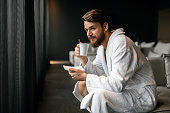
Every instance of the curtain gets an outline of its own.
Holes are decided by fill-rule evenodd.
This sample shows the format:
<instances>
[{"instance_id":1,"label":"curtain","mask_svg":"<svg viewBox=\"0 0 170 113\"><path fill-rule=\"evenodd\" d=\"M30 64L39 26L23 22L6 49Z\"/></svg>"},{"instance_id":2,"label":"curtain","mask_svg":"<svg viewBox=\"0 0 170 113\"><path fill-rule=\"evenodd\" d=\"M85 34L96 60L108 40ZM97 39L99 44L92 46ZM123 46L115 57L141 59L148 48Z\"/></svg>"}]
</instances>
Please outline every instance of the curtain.
<instances>
[{"instance_id":1,"label":"curtain","mask_svg":"<svg viewBox=\"0 0 170 113\"><path fill-rule=\"evenodd\" d=\"M36 85L38 90L37 91L38 96L40 91L41 93L42 89L42 85L40 84L43 84L43 79L42 74L45 73L42 67L43 65L44 67L44 62L43 62L45 59L45 45L44 41L45 41L44 29L45 31L44 26L44 1L42 0L34 0L34 6L35 14L34 12L35 24L35 42L36 64L36 72L37 85Z\"/></svg>"},{"instance_id":2,"label":"curtain","mask_svg":"<svg viewBox=\"0 0 170 113\"><path fill-rule=\"evenodd\" d=\"M48 62L47 57L46 59L48 37L46 33L48 33L47 17L47 5L45 4L47 0L0 0L0 113L36 113L36 108L37 104L40 99L42 92L42 88L45 75L46 66L46 62Z\"/></svg>"},{"instance_id":3,"label":"curtain","mask_svg":"<svg viewBox=\"0 0 170 113\"><path fill-rule=\"evenodd\" d=\"M8 75L8 65L7 54L8 56L7 51L7 9L6 11L7 7L7 1L3 0L5 1L0 0L0 112L3 113L8 113L8 106L7 108L8 102L8 95L5 94L8 94L8 90L5 88L8 87L8 76L5 75Z\"/></svg>"}]
</instances>

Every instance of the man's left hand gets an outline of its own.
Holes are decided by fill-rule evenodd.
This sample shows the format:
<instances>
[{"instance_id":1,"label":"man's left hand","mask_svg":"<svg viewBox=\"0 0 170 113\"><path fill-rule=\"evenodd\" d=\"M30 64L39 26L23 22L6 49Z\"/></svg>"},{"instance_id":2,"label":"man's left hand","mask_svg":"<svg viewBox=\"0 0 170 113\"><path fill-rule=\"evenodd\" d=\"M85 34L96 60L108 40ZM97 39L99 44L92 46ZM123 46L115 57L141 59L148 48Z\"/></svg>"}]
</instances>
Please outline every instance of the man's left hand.
<instances>
[{"instance_id":1,"label":"man's left hand","mask_svg":"<svg viewBox=\"0 0 170 113\"><path fill-rule=\"evenodd\" d=\"M69 73L71 76L73 80L80 81L85 81L87 76L87 74L83 71L79 69L71 68L69 68Z\"/></svg>"}]
</instances>

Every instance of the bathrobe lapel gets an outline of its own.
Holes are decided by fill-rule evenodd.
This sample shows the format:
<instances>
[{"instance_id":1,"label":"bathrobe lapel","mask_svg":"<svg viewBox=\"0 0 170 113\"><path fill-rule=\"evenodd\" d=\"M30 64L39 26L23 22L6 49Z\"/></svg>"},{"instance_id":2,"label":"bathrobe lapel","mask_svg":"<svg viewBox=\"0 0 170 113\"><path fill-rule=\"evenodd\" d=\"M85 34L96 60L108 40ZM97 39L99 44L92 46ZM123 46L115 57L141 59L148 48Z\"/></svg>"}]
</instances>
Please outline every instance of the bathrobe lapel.
<instances>
[{"instance_id":1,"label":"bathrobe lapel","mask_svg":"<svg viewBox=\"0 0 170 113\"><path fill-rule=\"evenodd\" d=\"M107 58L105 59L104 47L102 46L101 56L102 56L101 62L102 61L102 65L106 75L108 76L110 74L108 73L108 67L107 67L107 63L106 63ZM107 54L107 53L106 54ZM107 55L106 56L107 56Z\"/></svg>"},{"instance_id":2,"label":"bathrobe lapel","mask_svg":"<svg viewBox=\"0 0 170 113\"><path fill-rule=\"evenodd\" d=\"M108 41L107 47L106 50L106 58L105 60L104 51L104 46L103 49L103 53L102 51L103 55L103 59L104 59L102 63L103 63L103 67L107 76L109 76L111 74L112 68L112 59L111 61L112 54L111 54L114 48L112 47L115 47L111 45L113 44L112 41L113 43L116 37L118 38L118 35L126 33L122 31L124 30L123 29L119 29L115 31L113 32L115 33L112 33Z\"/></svg>"},{"instance_id":3,"label":"bathrobe lapel","mask_svg":"<svg viewBox=\"0 0 170 113\"><path fill-rule=\"evenodd\" d=\"M107 64L107 68L108 76L110 75L112 68L111 70L112 66L111 56L110 52L111 54L110 50L114 48L109 48L109 40L108 43L106 51L106 56Z\"/></svg>"}]
</instances>

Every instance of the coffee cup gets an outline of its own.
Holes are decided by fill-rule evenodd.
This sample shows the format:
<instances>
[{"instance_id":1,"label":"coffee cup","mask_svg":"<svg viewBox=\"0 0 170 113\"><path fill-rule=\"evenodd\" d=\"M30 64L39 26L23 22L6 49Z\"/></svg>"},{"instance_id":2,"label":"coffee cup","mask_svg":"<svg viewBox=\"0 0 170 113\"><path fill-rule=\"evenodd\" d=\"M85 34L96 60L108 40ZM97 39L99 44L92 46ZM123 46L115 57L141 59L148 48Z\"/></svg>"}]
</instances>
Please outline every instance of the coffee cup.
<instances>
[{"instance_id":1,"label":"coffee cup","mask_svg":"<svg viewBox=\"0 0 170 113\"><path fill-rule=\"evenodd\" d=\"M89 44L85 43L81 43L79 44L80 46L80 56L87 56L88 48L89 48Z\"/></svg>"}]
</instances>

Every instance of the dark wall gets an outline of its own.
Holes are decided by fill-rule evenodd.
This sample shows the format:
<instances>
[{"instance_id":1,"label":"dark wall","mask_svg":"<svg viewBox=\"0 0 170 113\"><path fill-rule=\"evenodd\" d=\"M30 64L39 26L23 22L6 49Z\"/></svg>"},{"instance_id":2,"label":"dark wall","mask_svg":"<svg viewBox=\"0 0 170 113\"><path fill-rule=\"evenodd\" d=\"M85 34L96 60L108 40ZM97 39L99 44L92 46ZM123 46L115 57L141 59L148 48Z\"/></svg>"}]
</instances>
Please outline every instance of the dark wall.
<instances>
[{"instance_id":1,"label":"dark wall","mask_svg":"<svg viewBox=\"0 0 170 113\"><path fill-rule=\"evenodd\" d=\"M106 0L102 1L96 0L85 0L87 1L75 0L70 1L65 0L59 1L61 0L49 0L49 47L48 51L49 51L48 55L49 59L54 60L68 60L69 58L69 52L70 50L74 50L74 48L78 42L78 39L81 39L81 41L86 42L88 41L83 26L83 22L81 21L81 17L88 11L92 9L103 9L112 14L113 16L112 15L113 20L116 20L116 23L118 28L122 27L125 31L127 36L128 36L133 40L144 41L148 42L157 40L157 7L159 2L155 1L141 0L132 1L122 0Z\"/></svg>"}]
</instances>

